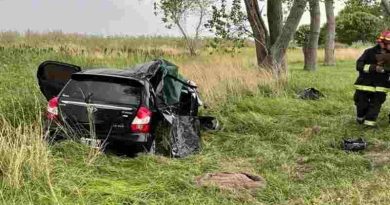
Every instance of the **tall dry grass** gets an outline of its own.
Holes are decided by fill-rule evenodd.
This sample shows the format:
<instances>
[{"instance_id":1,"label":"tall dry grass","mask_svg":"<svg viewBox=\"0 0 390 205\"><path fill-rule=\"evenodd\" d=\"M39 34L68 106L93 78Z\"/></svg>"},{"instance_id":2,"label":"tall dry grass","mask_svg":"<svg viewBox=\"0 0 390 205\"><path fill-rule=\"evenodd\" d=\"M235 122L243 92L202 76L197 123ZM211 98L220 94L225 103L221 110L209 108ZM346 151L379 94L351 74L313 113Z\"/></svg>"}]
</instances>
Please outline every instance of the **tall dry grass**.
<instances>
[{"instance_id":1,"label":"tall dry grass","mask_svg":"<svg viewBox=\"0 0 390 205\"><path fill-rule=\"evenodd\" d=\"M247 94L256 94L258 91L260 86L271 85L275 82L271 73L264 70L257 69L251 61L247 58L238 57L233 57L226 55L224 56L220 55L218 56L213 56L202 59L188 61L180 64L180 72L187 78L192 80L198 84L200 92L205 101L210 105L215 105L224 101L230 96L241 96Z\"/></svg>"},{"instance_id":2,"label":"tall dry grass","mask_svg":"<svg viewBox=\"0 0 390 205\"><path fill-rule=\"evenodd\" d=\"M215 105L224 101L230 96L240 96L248 94L255 94L260 91L258 87L269 86L267 87L276 93L283 85L284 81L282 80L276 81L273 77L271 72L257 68L253 49L247 49L241 54L236 56L224 55L219 55L205 56L179 63L180 67L180 72L186 77L196 82L199 86L203 98L211 105ZM355 61L363 52L365 48L338 48L335 51L337 61ZM303 54L301 50L297 49L288 50L288 63L303 63ZM318 49L318 63L321 64L324 60L324 49Z\"/></svg>"},{"instance_id":3,"label":"tall dry grass","mask_svg":"<svg viewBox=\"0 0 390 205\"><path fill-rule=\"evenodd\" d=\"M42 138L42 130L41 126L37 124L18 126L13 126L4 119L0 119L0 175L3 183L5 183L9 186L19 188L23 186L28 181L42 179L46 182L50 182L50 162L49 151L46 143Z\"/></svg>"},{"instance_id":4,"label":"tall dry grass","mask_svg":"<svg viewBox=\"0 0 390 205\"><path fill-rule=\"evenodd\" d=\"M336 48L335 53L336 61L355 61L363 52L365 48ZM289 63L303 63L304 59L303 53L301 49L289 49L287 53ZM324 49L319 49L318 52L318 63L321 64L324 60Z\"/></svg>"}]
</instances>

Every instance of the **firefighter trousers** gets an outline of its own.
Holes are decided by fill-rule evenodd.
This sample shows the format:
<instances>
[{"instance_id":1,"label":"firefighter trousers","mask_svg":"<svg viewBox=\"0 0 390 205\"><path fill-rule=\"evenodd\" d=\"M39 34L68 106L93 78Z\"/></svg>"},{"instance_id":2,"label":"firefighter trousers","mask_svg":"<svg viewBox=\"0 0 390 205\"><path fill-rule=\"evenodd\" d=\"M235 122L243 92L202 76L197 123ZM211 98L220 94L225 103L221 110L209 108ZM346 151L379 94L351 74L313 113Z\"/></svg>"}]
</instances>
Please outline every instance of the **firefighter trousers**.
<instances>
[{"instance_id":1,"label":"firefighter trousers","mask_svg":"<svg viewBox=\"0 0 390 205\"><path fill-rule=\"evenodd\" d=\"M382 105L385 102L386 98L386 92L374 92L368 91L356 90L354 97L354 99L357 111L357 118L364 119L364 124L369 125L375 125Z\"/></svg>"}]
</instances>

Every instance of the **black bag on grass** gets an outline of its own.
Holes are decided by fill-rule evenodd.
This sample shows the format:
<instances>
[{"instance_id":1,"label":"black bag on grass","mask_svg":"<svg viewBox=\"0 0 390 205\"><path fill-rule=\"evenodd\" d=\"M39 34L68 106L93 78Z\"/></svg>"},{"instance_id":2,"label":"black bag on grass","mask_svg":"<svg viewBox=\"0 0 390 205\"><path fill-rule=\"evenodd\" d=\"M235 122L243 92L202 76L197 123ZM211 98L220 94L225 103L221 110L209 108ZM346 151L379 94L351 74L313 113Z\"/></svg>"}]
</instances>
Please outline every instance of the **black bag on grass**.
<instances>
[{"instance_id":1,"label":"black bag on grass","mask_svg":"<svg viewBox=\"0 0 390 205\"><path fill-rule=\"evenodd\" d=\"M357 139L344 139L342 143L342 146L345 151L359 151L363 150L367 148L367 144L365 140L363 138L359 138Z\"/></svg>"},{"instance_id":2,"label":"black bag on grass","mask_svg":"<svg viewBox=\"0 0 390 205\"><path fill-rule=\"evenodd\" d=\"M321 98L321 97L325 97L320 91L315 88L307 88L305 89L299 93L298 92L298 96L300 99L309 100L317 100Z\"/></svg>"}]
</instances>

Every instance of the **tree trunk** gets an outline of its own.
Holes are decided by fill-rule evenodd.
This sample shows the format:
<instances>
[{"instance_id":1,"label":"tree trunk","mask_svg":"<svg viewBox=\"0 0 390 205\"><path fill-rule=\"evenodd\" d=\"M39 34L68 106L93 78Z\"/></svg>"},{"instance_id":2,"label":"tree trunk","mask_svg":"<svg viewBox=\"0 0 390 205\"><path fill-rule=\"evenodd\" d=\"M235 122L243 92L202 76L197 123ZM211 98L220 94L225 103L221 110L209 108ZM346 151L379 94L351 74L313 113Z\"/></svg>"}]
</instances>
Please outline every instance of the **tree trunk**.
<instances>
[{"instance_id":1,"label":"tree trunk","mask_svg":"<svg viewBox=\"0 0 390 205\"><path fill-rule=\"evenodd\" d=\"M260 12L258 4L258 0L244 0L248 17L248 20L252 29L255 40L257 60L259 66L264 66L271 69L274 74L278 79L282 73L282 71L287 71L287 67L285 63L285 56L289 43L294 35L302 16L306 6L307 0L294 0L294 2L289 15L284 26L280 28L282 16L276 12L282 13L281 6L281 0L268 0L268 4L275 10L268 16L272 19L280 19L273 21L269 21L271 30L280 34L278 35L271 34L274 43L270 43L270 38Z\"/></svg>"},{"instance_id":2,"label":"tree trunk","mask_svg":"<svg viewBox=\"0 0 390 205\"><path fill-rule=\"evenodd\" d=\"M253 32L253 36L255 40L256 54L258 66L264 66L264 64L267 64L266 61L268 54L267 43L268 45L268 33L261 16L257 0L245 0L246 10L247 10L248 20L250 23Z\"/></svg>"},{"instance_id":3,"label":"tree trunk","mask_svg":"<svg viewBox=\"0 0 390 205\"><path fill-rule=\"evenodd\" d=\"M308 47L307 49L304 45L302 48L302 50L304 57L304 65L308 64L307 59L308 61Z\"/></svg>"},{"instance_id":4,"label":"tree trunk","mask_svg":"<svg viewBox=\"0 0 390 205\"><path fill-rule=\"evenodd\" d=\"M290 42L294 35L298 26L302 16L305 10L307 0L294 0L293 6L291 7L289 15L282 29L282 31L278 37L275 43L271 46L270 51L272 60L274 74L278 76L284 71L286 72L287 67L283 67L286 51Z\"/></svg>"},{"instance_id":5,"label":"tree trunk","mask_svg":"<svg viewBox=\"0 0 390 205\"><path fill-rule=\"evenodd\" d=\"M310 31L309 42L308 40L305 50L306 48L305 62L304 69L310 71L315 71L317 68L317 53L318 45L320 30L320 13L319 0L309 0L311 21L310 26Z\"/></svg>"},{"instance_id":6,"label":"tree trunk","mask_svg":"<svg viewBox=\"0 0 390 205\"><path fill-rule=\"evenodd\" d=\"M268 0L267 5L267 13L269 29L270 37L270 45L273 45L276 41L282 30L283 26L283 15L282 0Z\"/></svg>"},{"instance_id":7,"label":"tree trunk","mask_svg":"<svg viewBox=\"0 0 390 205\"><path fill-rule=\"evenodd\" d=\"M325 0L325 5L327 20L327 29L325 47L325 54L324 65L327 66L335 66L336 62L335 55L335 31L336 25L335 21L334 8L334 0Z\"/></svg>"},{"instance_id":8,"label":"tree trunk","mask_svg":"<svg viewBox=\"0 0 390 205\"><path fill-rule=\"evenodd\" d=\"M190 38L187 33L182 26L179 20L178 19L174 19L176 20L174 21L176 25L179 29L179 30L181 33L185 42L185 43L190 55L193 56L194 56L198 53L196 53L196 48L195 48L193 43L193 39Z\"/></svg>"},{"instance_id":9,"label":"tree trunk","mask_svg":"<svg viewBox=\"0 0 390 205\"><path fill-rule=\"evenodd\" d=\"M283 28L283 1L281 0L268 0L267 3L267 13L269 29L270 37L270 43L269 48L276 42L278 37L281 33ZM284 58L281 60L282 64L281 66L282 70L287 70L287 64L286 57L282 57ZM272 61L269 60L272 58L268 58L268 64L272 65ZM286 49L282 51L282 53L286 53Z\"/></svg>"}]
</instances>

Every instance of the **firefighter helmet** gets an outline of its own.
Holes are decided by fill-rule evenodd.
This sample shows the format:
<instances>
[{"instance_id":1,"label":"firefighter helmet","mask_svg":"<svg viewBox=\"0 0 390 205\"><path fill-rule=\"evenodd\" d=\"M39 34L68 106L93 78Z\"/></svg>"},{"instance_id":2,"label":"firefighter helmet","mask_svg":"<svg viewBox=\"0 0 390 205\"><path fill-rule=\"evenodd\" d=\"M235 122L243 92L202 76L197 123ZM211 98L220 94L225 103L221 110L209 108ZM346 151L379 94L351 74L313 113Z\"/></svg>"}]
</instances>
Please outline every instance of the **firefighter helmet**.
<instances>
[{"instance_id":1,"label":"firefighter helmet","mask_svg":"<svg viewBox=\"0 0 390 205\"><path fill-rule=\"evenodd\" d=\"M388 31L386 31L383 36L382 42L386 44L390 44L390 32Z\"/></svg>"},{"instance_id":2,"label":"firefighter helmet","mask_svg":"<svg viewBox=\"0 0 390 205\"><path fill-rule=\"evenodd\" d=\"M388 30L384 30L386 31L382 31L379 35L376 40L377 43L383 43L386 36L389 32Z\"/></svg>"}]
</instances>

